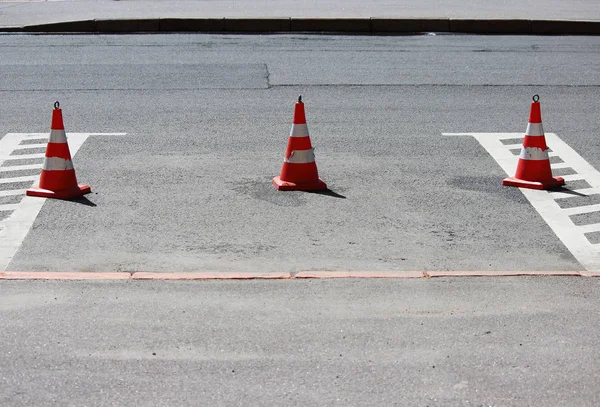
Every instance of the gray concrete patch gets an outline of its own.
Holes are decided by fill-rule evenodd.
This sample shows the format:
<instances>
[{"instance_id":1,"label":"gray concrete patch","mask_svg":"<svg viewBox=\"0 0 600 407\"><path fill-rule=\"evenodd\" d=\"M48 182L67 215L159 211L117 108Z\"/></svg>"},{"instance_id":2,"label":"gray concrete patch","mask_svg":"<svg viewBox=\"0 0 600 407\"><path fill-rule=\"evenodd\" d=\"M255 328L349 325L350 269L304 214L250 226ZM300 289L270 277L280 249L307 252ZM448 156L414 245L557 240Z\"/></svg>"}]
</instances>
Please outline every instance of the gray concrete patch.
<instances>
[{"instance_id":1,"label":"gray concrete patch","mask_svg":"<svg viewBox=\"0 0 600 407\"><path fill-rule=\"evenodd\" d=\"M517 0L508 0L501 3L491 0L481 0L476 3L465 1L440 2L433 0L405 0L401 2L390 0L379 0L367 3L360 0L332 1L313 3L301 3L291 0L281 0L275 3L268 3L258 0L231 0L223 2L200 2L196 0L179 0L176 4L163 0L151 0L122 2L107 0L92 0L54 1L46 2L23 0L0 4L3 10L0 20L0 26L17 26L64 21L121 19L125 20L140 19L146 20L167 18L200 19L218 19L228 18L263 19L296 18L363 19L371 17L395 19L504 19L508 20L525 19L581 21L582 20L600 20L597 4L594 0L581 0L567 5L561 2L550 2L539 0L533 0L525 3Z\"/></svg>"}]
</instances>

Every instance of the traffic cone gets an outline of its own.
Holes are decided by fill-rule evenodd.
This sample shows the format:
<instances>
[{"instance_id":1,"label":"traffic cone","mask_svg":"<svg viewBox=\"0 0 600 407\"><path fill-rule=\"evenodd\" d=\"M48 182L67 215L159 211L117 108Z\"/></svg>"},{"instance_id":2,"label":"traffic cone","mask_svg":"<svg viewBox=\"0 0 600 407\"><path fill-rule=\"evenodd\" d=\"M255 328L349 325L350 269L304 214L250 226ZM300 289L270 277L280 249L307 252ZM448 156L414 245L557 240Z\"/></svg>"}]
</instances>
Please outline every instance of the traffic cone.
<instances>
[{"instance_id":1,"label":"traffic cone","mask_svg":"<svg viewBox=\"0 0 600 407\"><path fill-rule=\"evenodd\" d=\"M563 177L554 177L553 178L541 118L541 110L538 95L534 95L531 107L529 120L524 139L515 176L507 178L502 181L502 185L542 190L555 188L565 184Z\"/></svg>"},{"instance_id":2,"label":"traffic cone","mask_svg":"<svg viewBox=\"0 0 600 407\"><path fill-rule=\"evenodd\" d=\"M304 105L300 96L295 106L293 121L286 151L284 156L284 160L280 176L274 177L272 182L276 189L284 191L296 190L305 191L323 190L327 189L326 184L319 178L314 153L308 131L305 115Z\"/></svg>"},{"instance_id":3,"label":"traffic cone","mask_svg":"<svg viewBox=\"0 0 600 407\"><path fill-rule=\"evenodd\" d=\"M39 185L26 191L26 195L30 196L61 199L68 199L86 194L91 192L90 185L78 185L68 145L63 123L62 111L59 107L59 103L55 102L52 117L51 129L44 160Z\"/></svg>"}]
</instances>

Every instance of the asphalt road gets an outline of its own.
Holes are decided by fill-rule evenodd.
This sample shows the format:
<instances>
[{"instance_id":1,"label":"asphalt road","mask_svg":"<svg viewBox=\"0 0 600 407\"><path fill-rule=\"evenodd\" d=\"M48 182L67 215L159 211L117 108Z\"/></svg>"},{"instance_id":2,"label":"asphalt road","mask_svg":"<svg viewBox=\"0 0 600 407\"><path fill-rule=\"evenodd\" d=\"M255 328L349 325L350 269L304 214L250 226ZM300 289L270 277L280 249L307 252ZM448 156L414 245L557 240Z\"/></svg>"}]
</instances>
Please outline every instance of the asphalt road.
<instances>
[{"instance_id":1,"label":"asphalt road","mask_svg":"<svg viewBox=\"0 0 600 407\"><path fill-rule=\"evenodd\" d=\"M180 271L425 270L583 270L581 266L519 190L499 186L506 173L473 137L442 137L445 132L525 132L532 94L540 93L545 131L556 133L594 167L600 168L598 141L598 39L586 37L490 37L170 36L0 36L0 136L9 133L48 132L52 102L60 100L67 132L126 132L126 136L89 136L73 159L79 180L91 184L94 193L79 201L46 201L8 269L18 271ZM158 282L139 281L85 282L0 282L0 405L597 405L598 349L597 278L522 278L469 279ZM276 192L269 182L280 170L295 100L302 93L320 174L334 193ZM18 197L0 197L0 205L21 204ZM0 192L16 186L0 183Z\"/></svg>"},{"instance_id":2,"label":"asphalt road","mask_svg":"<svg viewBox=\"0 0 600 407\"><path fill-rule=\"evenodd\" d=\"M67 132L127 132L127 137L90 136L73 159L79 180L92 186L93 193L82 203L47 200L8 270L97 271L205 271L395 270L579 270L583 269L517 189L499 186L505 174L473 138L443 138L442 132L525 132L532 93L541 94L544 128L557 134L594 166L600 169L598 146L598 39L589 37L472 37L448 36L370 37L299 36L0 36L1 77L0 132L48 132L52 102L60 100ZM320 174L334 193L329 195L276 191L269 182L280 170L295 100L302 93ZM2 203L16 203L20 197L10 197Z\"/></svg>"},{"instance_id":3,"label":"asphalt road","mask_svg":"<svg viewBox=\"0 0 600 407\"><path fill-rule=\"evenodd\" d=\"M9 406L268 405L303 406L355 405L504 406L593 406L599 403L598 309L597 298L599 279L554 277L510 278L391 280L315 280L223 282L4 282L0 285L0 404Z\"/></svg>"}]
</instances>

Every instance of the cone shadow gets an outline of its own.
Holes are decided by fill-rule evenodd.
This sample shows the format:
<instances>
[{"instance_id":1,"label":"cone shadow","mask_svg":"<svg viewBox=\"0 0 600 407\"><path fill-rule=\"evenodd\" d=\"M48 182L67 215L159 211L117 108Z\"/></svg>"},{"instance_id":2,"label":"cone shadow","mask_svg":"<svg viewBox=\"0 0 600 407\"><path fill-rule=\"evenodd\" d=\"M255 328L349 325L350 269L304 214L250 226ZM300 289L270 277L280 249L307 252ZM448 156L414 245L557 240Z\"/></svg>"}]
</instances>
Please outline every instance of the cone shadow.
<instances>
[{"instance_id":1,"label":"cone shadow","mask_svg":"<svg viewBox=\"0 0 600 407\"><path fill-rule=\"evenodd\" d=\"M91 201L85 196L81 196L69 199L68 200L68 201L81 204L83 205L92 207L96 207L97 205Z\"/></svg>"},{"instance_id":2,"label":"cone shadow","mask_svg":"<svg viewBox=\"0 0 600 407\"><path fill-rule=\"evenodd\" d=\"M573 195L583 197L589 196L588 195L577 192L564 187L565 186L560 186L562 187L559 187L548 189L549 192L561 192L566 194Z\"/></svg>"},{"instance_id":3,"label":"cone shadow","mask_svg":"<svg viewBox=\"0 0 600 407\"><path fill-rule=\"evenodd\" d=\"M305 191L309 193L323 195L332 197L337 198L346 199L346 197L335 192L330 189L325 189L327 190Z\"/></svg>"}]
</instances>

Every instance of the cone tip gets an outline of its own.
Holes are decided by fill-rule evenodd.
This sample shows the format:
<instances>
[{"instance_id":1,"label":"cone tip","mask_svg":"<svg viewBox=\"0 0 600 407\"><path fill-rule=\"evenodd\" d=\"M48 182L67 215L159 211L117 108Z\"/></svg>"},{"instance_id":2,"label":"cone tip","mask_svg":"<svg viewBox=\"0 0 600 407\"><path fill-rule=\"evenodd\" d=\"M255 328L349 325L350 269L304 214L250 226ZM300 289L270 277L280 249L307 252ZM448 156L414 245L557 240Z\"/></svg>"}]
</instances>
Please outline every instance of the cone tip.
<instances>
[{"instance_id":1,"label":"cone tip","mask_svg":"<svg viewBox=\"0 0 600 407\"><path fill-rule=\"evenodd\" d=\"M294 108L293 123L296 124L306 124L306 118L304 108L304 104L301 99L301 96L300 96L297 103L295 104Z\"/></svg>"},{"instance_id":2,"label":"cone tip","mask_svg":"<svg viewBox=\"0 0 600 407\"><path fill-rule=\"evenodd\" d=\"M62 110L58 107L60 106L58 101L54 103L54 108L52 111L51 129L54 130L64 130L64 127L62 115Z\"/></svg>"},{"instance_id":3,"label":"cone tip","mask_svg":"<svg viewBox=\"0 0 600 407\"><path fill-rule=\"evenodd\" d=\"M537 94L533 96L533 101L531 105L529 120L529 123L541 123L541 109L539 101L539 94L538 96Z\"/></svg>"}]
</instances>

